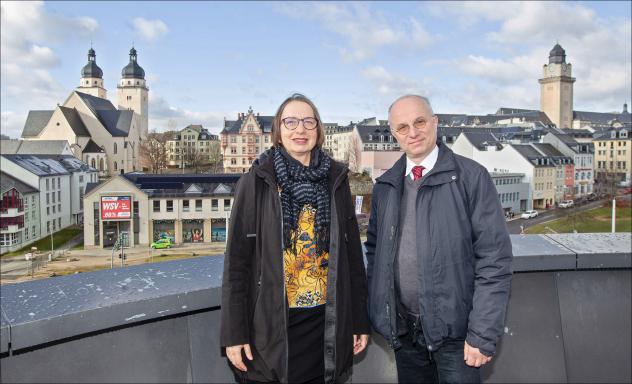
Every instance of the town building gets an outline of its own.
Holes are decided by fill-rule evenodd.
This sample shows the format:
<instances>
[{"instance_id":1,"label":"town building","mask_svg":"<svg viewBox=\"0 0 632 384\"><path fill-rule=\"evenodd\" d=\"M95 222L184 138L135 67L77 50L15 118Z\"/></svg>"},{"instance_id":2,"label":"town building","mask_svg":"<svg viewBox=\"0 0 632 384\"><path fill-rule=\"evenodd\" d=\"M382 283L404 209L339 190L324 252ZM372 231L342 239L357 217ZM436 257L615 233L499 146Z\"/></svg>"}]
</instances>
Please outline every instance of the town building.
<instances>
[{"instance_id":1,"label":"town building","mask_svg":"<svg viewBox=\"0 0 632 384\"><path fill-rule=\"evenodd\" d=\"M39 190L22 182L6 173L0 171L0 253L12 252L23 247L24 245L40 238Z\"/></svg>"},{"instance_id":2,"label":"town building","mask_svg":"<svg viewBox=\"0 0 632 384\"><path fill-rule=\"evenodd\" d=\"M322 148L335 160L345 163L349 163L349 157L350 149L352 146L351 140L353 133L354 125L350 124L345 126L339 125L336 123L325 123L324 127L325 129L325 141Z\"/></svg>"},{"instance_id":3,"label":"town building","mask_svg":"<svg viewBox=\"0 0 632 384\"><path fill-rule=\"evenodd\" d=\"M224 171L230 173L242 173L247 171L259 154L273 146L271 134L274 116L260 116L259 113L254 113L251 106L247 113L238 113L237 120L224 120L224 129L220 132L221 144L221 148Z\"/></svg>"},{"instance_id":4,"label":"town building","mask_svg":"<svg viewBox=\"0 0 632 384\"><path fill-rule=\"evenodd\" d=\"M170 175L144 174L136 171L112 178L104 182L90 184L84 198L84 205L90 208L85 212L84 248L111 248L123 232L127 234L129 247L149 247L153 242L163 238L168 238L176 244L199 242L222 242L226 240L227 226L233 203L234 189L240 175L230 174L192 174Z\"/></svg>"},{"instance_id":5,"label":"town building","mask_svg":"<svg viewBox=\"0 0 632 384\"><path fill-rule=\"evenodd\" d=\"M555 163L553 159L540 152L531 144L514 144L499 140L495 135L489 132L464 132L457 139L451 148L455 153L474 160L486 168L488 172L511 173L519 173L524 174L523 182L529 183L529 198L525 203L521 203L521 209L526 206L526 210L535 209L544 209L552 207L555 203L556 180L557 176Z\"/></svg>"},{"instance_id":6,"label":"town building","mask_svg":"<svg viewBox=\"0 0 632 384\"><path fill-rule=\"evenodd\" d=\"M573 120L573 84L576 80L572 76L572 67L571 63L566 63L566 55L565 50L558 44L555 45L549 54L549 63L543 66L543 77L539 79L541 94L540 99L541 105L541 109L558 128L571 128Z\"/></svg>"},{"instance_id":7,"label":"town building","mask_svg":"<svg viewBox=\"0 0 632 384\"><path fill-rule=\"evenodd\" d=\"M601 183L610 191L613 185L626 186L630 186L631 182L632 162L632 130L625 128L612 128L609 130L601 132L594 138L593 142L595 150L595 178Z\"/></svg>"},{"instance_id":8,"label":"town building","mask_svg":"<svg viewBox=\"0 0 632 384\"><path fill-rule=\"evenodd\" d=\"M573 193L576 198L584 196L593 193L594 177L594 147L593 143L581 143L575 140L571 135L563 133L561 130L553 129L542 137L542 142L551 144L559 151L566 156L572 157L574 166L575 175L574 189Z\"/></svg>"},{"instance_id":9,"label":"town building","mask_svg":"<svg viewBox=\"0 0 632 384\"><path fill-rule=\"evenodd\" d=\"M556 174L555 189L555 201L559 203L560 201L572 199L574 198L574 190L575 172L573 158L563 154L555 148L552 144L544 143L533 143L532 145L541 153L551 159L556 167L555 174Z\"/></svg>"},{"instance_id":10,"label":"town building","mask_svg":"<svg viewBox=\"0 0 632 384\"><path fill-rule=\"evenodd\" d=\"M490 176L496 188L501 205L505 213L518 213L527 210L527 202L530 196L529 185L530 184L523 181L525 175L521 173L499 172L490 172Z\"/></svg>"},{"instance_id":11,"label":"town building","mask_svg":"<svg viewBox=\"0 0 632 384\"><path fill-rule=\"evenodd\" d=\"M30 230L28 242L34 241L42 237L73 224L83 224L83 197L87 184L98 180L97 171L74 157L70 155L33 155L3 154L0 158L0 168L2 172L38 191L38 212L35 216L39 217L37 236ZM23 240L27 240L25 235Z\"/></svg>"},{"instance_id":12,"label":"town building","mask_svg":"<svg viewBox=\"0 0 632 384\"><path fill-rule=\"evenodd\" d=\"M56 106L54 110L33 110L29 111L21 137L26 140L64 140L68 142L75 156L82 161L99 170L99 176L106 177L125 172L130 172L140 168L139 163L140 142L147 136L148 124L148 89L146 85L144 69L137 63L137 52L133 47L129 54L129 63L122 69L121 78L117 86L118 109L107 98L107 93L103 81L103 73L96 63L96 52L91 48L88 52L88 63L83 67L79 86L67 98L62 104Z\"/></svg>"},{"instance_id":13,"label":"town building","mask_svg":"<svg viewBox=\"0 0 632 384\"><path fill-rule=\"evenodd\" d=\"M221 162L221 157L219 136L212 134L201 125L189 125L179 131L166 141L166 150L167 162L170 167L184 168Z\"/></svg>"},{"instance_id":14,"label":"town building","mask_svg":"<svg viewBox=\"0 0 632 384\"><path fill-rule=\"evenodd\" d=\"M366 172L374 180L390 169L393 165L403 154L395 138L391 133L389 126L380 124L381 125L354 125L353 133L354 137L351 138L351 143L355 145L349 149L351 159L349 162L350 169L357 172ZM352 159L355 158L355 163Z\"/></svg>"}]
</instances>

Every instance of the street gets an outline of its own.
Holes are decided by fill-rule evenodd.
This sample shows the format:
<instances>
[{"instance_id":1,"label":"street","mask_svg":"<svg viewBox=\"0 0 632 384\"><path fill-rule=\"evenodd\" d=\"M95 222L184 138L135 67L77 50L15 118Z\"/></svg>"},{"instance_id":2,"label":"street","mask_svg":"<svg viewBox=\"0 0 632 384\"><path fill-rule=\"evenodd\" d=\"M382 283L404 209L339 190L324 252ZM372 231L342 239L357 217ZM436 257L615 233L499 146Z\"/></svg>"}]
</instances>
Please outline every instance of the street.
<instances>
[{"instance_id":1,"label":"street","mask_svg":"<svg viewBox=\"0 0 632 384\"><path fill-rule=\"evenodd\" d=\"M525 230L529 227L537 224L565 217L571 213L588 210L602 206L606 200L598 200L571 207L573 208L557 208L546 210L538 211L538 215L536 218L528 219L521 219L517 213L516 218L506 223L510 234L520 234L521 230L520 226L523 225Z\"/></svg>"}]
</instances>

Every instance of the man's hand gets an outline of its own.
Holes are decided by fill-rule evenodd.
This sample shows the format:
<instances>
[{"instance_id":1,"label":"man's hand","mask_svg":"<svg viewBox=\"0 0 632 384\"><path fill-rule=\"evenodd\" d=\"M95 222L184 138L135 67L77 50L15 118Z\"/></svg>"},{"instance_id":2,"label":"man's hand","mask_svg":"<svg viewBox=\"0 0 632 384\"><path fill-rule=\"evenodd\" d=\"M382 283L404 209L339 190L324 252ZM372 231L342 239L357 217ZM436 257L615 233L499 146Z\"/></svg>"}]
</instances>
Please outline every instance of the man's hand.
<instances>
[{"instance_id":1,"label":"man's hand","mask_svg":"<svg viewBox=\"0 0 632 384\"><path fill-rule=\"evenodd\" d=\"M366 347L368 342L369 336L368 334L355 335L354 333L353 337L354 343L353 350L353 354L356 355L363 351Z\"/></svg>"},{"instance_id":2,"label":"man's hand","mask_svg":"<svg viewBox=\"0 0 632 384\"><path fill-rule=\"evenodd\" d=\"M481 353L479 349L471 346L465 341L464 348L464 359L467 365L478 368L492 360L492 357L489 357Z\"/></svg>"},{"instance_id":3,"label":"man's hand","mask_svg":"<svg viewBox=\"0 0 632 384\"><path fill-rule=\"evenodd\" d=\"M234 346L226 347L226 354L232 364L238 369L244 372L248 370L242 360L242 349L243 349L247 358L252 361L253 359L251 351L249 344L242 345L238 345Z\"/></svg>"}]
</instances>

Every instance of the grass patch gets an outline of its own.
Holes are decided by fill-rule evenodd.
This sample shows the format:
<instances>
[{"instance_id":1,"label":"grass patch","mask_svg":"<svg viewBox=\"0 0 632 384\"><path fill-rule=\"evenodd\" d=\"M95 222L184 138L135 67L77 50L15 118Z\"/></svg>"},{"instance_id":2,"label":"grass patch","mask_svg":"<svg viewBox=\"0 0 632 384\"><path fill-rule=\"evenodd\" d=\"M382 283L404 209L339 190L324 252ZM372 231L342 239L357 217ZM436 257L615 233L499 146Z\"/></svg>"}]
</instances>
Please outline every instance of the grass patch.
<instances>
[{"instance_id":1,"label":"grass patch","mask_svg":"<svg viewBox=\"0 0 632 384\"><path fill-rule=\"evenodd\" d=\"M547 234L553 233L544 227L547 227L559 233L573 233L575 229L579 233L596 233L611 232L612 209L609 207L602 207L585 211L577 212L569 210L567 216L553 221L534 225L525 229L525 233L530 234ZM616 232L632 232L632 228L631 211L629 207L622 207L616 209Z\"/></svg>"},{"instance_id":2,"label":"grass patch","mask_svg":"<svg viewBox=\"0 0 632 384\"><path fill-rule=\"evenodd\" d=\"M83 232L83 228L80 226L73 225L56 232L53 235L53 240L55 249L59 248L67 242L78 235ZM31 247L37 247L38 251L42 252L51 251L51 242L50 235L48 235L39 240L25 246L18 250L8 253L3 254L1 257L21 256L30 251Z\"/></svg>"},{"instance_id":3,"label":"grass patch","mask_svg":"<svg viewBox=\"0 0 632 384\"><path fill-rule=\"evenodd\" d=\"M92 272L100 270L109 269L110 269L110 265L104 266L106 265L100 265L98 266L82 267L65 269L63 270L57 270L50 272L46 273L48 275L54 272L55 276L62 276L69 275L77 273Z\"/></svg>"}]
</instances>

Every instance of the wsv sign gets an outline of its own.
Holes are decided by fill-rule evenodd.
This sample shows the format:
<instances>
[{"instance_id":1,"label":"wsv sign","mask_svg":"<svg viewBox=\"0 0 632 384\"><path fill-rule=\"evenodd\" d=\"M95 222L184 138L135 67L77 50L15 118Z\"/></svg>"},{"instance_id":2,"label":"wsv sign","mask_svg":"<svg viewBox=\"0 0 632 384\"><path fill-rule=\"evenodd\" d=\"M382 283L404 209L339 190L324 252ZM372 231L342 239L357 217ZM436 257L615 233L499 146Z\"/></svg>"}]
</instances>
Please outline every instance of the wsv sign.
<instances>
[{"instance_id":1,"label":"wsv sign","mask_svg":"<svg viewBox=\"0 0 632 384\"><path fill-rule=\"evenodd\" d=\"M108 220L127 219L131 218L131 196L102 196L101 199L101 216L102 220Z\"/></svg>"}]
</instances>

